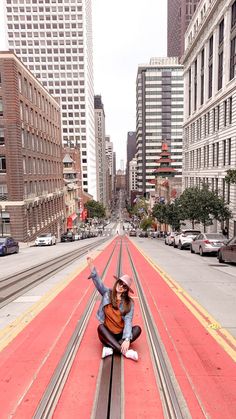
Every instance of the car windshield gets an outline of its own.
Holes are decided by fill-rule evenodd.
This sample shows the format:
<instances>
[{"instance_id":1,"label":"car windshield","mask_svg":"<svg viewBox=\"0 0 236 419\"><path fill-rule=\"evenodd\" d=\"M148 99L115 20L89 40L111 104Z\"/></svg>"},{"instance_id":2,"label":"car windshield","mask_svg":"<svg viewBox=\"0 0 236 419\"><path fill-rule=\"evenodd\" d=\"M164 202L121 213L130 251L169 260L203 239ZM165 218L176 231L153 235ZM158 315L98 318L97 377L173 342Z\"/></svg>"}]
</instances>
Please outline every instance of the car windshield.
<instances>
[{"instance_id":1,"label":"car windshield","mask_svg":"<svg viewBox=\"0 0 236 419\"><path fill-rule=\"evenodd\" d=\"M199 232L201 231L187 231L183 233L188 236L189 235L195 235L195 236L201 233Z\"/></svg>"},{"instance_id":2,"label":"car windshield","mask_svg":"<svg viewBox=\"0 0 236 419\"><path fill-rule=\"evenodd\" d=\"M224 240L225 238L222 234L218 233L209 233L207 235L206 233L206 237L209 239L214 240Z\"/></svg>"},{"instance_id":3,"label":"car windshield","mask_svg":"<svg viewBox=\"0 0 236 419\"><path fill-rule=\"evenodd\" d=\"M7 238L1 237L0 238L0 243L4 243L6 239Z\"/></svg>"},{"instance_id":4,"label":"car windshield","mask_svg":"<svg viewBox=\"0 0 236 419\"><path fill-rule=\"evenodd\" d=\"M47 233L49 234L42 234L38 236L40 238L51 237L51 233Z\"/></svg>"}]
</instances>

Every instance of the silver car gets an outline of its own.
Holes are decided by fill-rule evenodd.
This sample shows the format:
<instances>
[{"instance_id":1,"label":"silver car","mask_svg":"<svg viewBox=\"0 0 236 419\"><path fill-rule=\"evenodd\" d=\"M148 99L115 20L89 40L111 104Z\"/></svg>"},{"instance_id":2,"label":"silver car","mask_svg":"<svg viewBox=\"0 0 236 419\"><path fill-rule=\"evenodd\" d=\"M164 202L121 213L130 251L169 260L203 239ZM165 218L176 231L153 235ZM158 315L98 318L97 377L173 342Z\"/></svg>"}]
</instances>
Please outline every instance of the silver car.
<instances>
[{"instance_id":1,"label":"silver car","mask_svg":"<svg viewBox=\"0 0 236 419\"><path fill-rule=\"evenodd\" d=\"M190 249L191 253L197 253L203 256L208 253L213 254L217 254L219 249L227 242L227 239L220 233L201 233L192 241Z\"/></svg>"}]
</instances>

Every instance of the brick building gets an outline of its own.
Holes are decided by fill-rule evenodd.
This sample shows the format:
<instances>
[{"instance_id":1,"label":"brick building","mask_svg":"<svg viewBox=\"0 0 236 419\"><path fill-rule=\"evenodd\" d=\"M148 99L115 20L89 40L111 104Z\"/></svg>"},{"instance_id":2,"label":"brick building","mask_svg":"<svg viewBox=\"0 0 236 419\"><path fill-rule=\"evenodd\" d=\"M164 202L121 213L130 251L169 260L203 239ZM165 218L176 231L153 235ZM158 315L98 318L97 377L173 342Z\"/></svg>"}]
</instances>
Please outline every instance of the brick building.
<instances>
[{"instance_id":1,"label":"brick building","mask_svg":"<svg viewBox=\"0 0 236 419\"><path fill-rule=\"evenodd\" d=\"M0 171L0 212L3 234L10 234L20 241L24 242L33 240L40 232L51 232L59 235L62 230L65 217L64 210L63 173L61 135L60 107L57 102L16 56L13 52L0 52Z\"/></svg>"},{"instance_id":2,"label":"brick building","mask_svg":"<svg viewBox=\"0 0 236 419\"><path fill-rule=\"evenodd\" d=\"M181 57L184 52L184 37L186 30L197 7L199 0L168 0L168 9L167 13L168 17L167 34L167 53L168 57Z\"/></svg>"}]
</instances>

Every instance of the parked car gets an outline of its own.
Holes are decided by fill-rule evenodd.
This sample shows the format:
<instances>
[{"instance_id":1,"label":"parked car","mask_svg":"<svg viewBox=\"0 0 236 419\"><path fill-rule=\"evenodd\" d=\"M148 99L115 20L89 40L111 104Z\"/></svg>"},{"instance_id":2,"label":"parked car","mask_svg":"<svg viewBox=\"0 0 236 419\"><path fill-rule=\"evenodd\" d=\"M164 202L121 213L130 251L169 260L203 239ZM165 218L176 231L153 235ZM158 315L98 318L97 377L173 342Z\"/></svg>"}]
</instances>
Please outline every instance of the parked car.
<instances>
[{"instance_id":1,"label":"parked car","mask_svg":"<svg viewBox=\"0 0 236 419\"><path fill-rule=\"evenodd\" d=\"M73 232L69 231L64 233L61 236L61 242L70 242L75 241L75 234Z\"/></svg>"},{"instance_id":2,"label":"parked car","mask_svg":"<svg viewBox=\"0 0 236 419\"><path fill-rule=\"evenodd\" d=\"M148 235L147 231L141 230L139 234L139 237L148 237Z\"/></svg>"},{"instance_id":3,"label":"parked car","mask_svg":"<svg viewBox=\"0 0 236 419\"><path fill-rule=\"evenodd\" d=\"M137 234L136 230L132 229L129 231L129 236L135 236L136 238Z\"/></svg>"},{"instance_id":4,"label":"parked car","mask_svg":"<svg viewBox=\"0 0 236 419\"><path fill-rule=\"evenodd\" d=\"M174 239L177 233L175 232L170 232L165 238L165 244L171 246L174 244Z\"/></svg>"},{"instance_id":5,"label":"parked car","mask_svg":"<svg viewBox=\"0 0 236 419\"><path fill-rule=\"evenodd\" d=\"M48 246L52 245L56 245L56 236L51 233L45 233L38 236L35 241L35 246L43 246L47 245Z\"/></svg>"},{"instance_id":6,"label":"parked car","mask_svg":"<svg viewBox=\"0 0 236 419\"><path fill-rule=\"evenodd\" d=\"M202 232L198 230L188 229L184 229L174 237L174 245L175 249L177 247L181 250L183 249L190 248L192 241L195 237L201 233Z\"/></svg>"},{"instance_id":7,"label":"parked car","mask_svg":"<svg viewBox=\"0 0 236 419\"><path fill-rule=\"evenodd\" d=\"M193 240L190 247L191 253L198 253L202 256L203 256L208 253L215 254L217 254L218 250L224 245L227 240L225 240L225 238L222 233L201 233L193 239Z\"/></svg>"},{"instance_id":8,"label":"parked car","mask_svg":"<svg viewBox=\"0 0 236 419\"><path fill-rule=\"evenodd\" d=\"M230 240L223 246L219 249L218 253L218 257L219 263L230 262L236 262L236 237L235 237Z\"/></svg>"},{"instance_id":9,"label":"parked car","mask_svg":"<svg viewBox=\"0 0 236 419\"><path fill-rule=\"evenodd\" d=\"M18 242L13 239L12 237L0 237L0 255L4 255L3 256L8 254L17 253L19 252L19 246Z\"/></svg>"}]
</instances>

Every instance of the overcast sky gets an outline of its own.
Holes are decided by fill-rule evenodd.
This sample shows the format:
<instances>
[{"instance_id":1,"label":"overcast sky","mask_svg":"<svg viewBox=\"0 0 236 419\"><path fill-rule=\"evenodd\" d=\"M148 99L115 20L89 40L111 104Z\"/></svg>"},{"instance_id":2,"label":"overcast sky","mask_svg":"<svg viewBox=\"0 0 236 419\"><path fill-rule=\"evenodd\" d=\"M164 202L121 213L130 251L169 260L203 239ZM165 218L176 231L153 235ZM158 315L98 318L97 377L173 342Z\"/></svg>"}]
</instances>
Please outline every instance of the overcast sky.
<instances>
[{"instance_id":1,"label":"overcast sky","mask_svg":"<svg viewBox=\"0 0 236 419\"><path fill-rule=\"evenodd\" d=\"M167 44L167 0L121 0L117 1L111 0L93 0L93 29L95 94L101 94L104 105L106 117L106 134L111 136L117 156L117 168L120 169L120 159L126 160L126 140L128 131L134 131L136 127L136 79L138 64L149 63L151 57L157 57L166 56Z\"/></svg>"}]
</instances>

